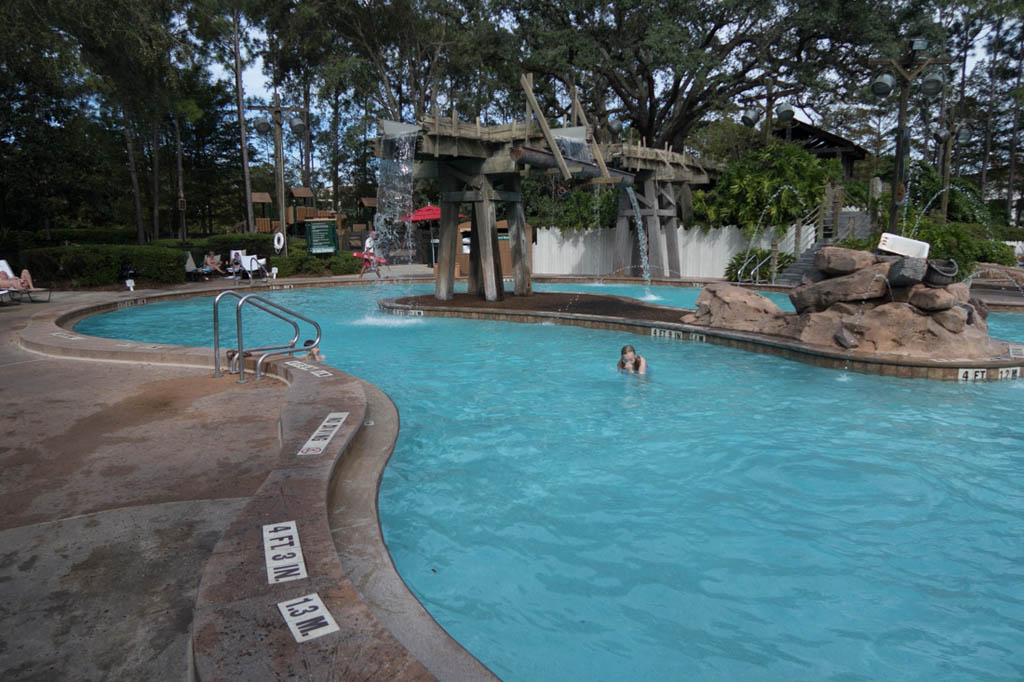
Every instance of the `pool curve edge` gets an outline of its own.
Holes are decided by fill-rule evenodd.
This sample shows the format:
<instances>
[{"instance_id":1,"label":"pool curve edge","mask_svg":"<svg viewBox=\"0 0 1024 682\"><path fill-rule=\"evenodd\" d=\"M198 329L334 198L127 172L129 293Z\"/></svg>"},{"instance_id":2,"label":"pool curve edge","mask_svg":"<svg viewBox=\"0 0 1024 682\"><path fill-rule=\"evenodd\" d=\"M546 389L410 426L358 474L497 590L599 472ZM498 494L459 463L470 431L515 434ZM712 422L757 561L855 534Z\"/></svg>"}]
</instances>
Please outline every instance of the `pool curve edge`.
<instances>
[{"instance_id":1,"label":"pool curve edge","mask_svg":"<svg viewBox=\"0 0 1024 682\"><path fill-rule=\"evenodd\" d=\"M436 623L395 570L381 533L376 501L381 476L398 437L398 411L381 389L327 364L317 367L331 376L317 376L283 357L265 364L265 373L287 385L278 425L279 447L274 468L225 531L202 571L193 615L189 678L203 681L286 677L301 669L308 679L336 679L340 670L365 680L495 680L499 679ZM137 342L89 336L73 331L73 324L91 315L164 301L213 296L219 289L143 295L103 303L69 307L53 306L32 316L18 333L20 347L33 353L69 359L178 365L213 370L213 349ZM262 525L296 520L309 578L268 586L263 544ZM320 596L340 628L337 633L296 643L276 605L315 591ZM323 458L298 460L296 454L329 412L345 411L349 414Z\"/></svg>"}]
</instances>

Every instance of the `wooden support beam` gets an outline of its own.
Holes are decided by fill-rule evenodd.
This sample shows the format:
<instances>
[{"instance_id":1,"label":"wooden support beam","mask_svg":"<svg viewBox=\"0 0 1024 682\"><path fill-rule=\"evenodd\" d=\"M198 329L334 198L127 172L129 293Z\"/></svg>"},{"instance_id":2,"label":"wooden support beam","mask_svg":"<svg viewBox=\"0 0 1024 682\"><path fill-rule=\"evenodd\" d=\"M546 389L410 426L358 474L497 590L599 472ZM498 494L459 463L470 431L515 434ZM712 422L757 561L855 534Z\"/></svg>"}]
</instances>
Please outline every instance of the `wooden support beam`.
<instances>
[{"instance_id":1,"label":"wooden support beam","mask_svg":"<svg viewBox=\"0 0 1024 682\"><path fill-rule=\"evenodd\" d=\"M454 165L450 164L444 164L445 172L451 175L465 184L478 189L481 187L477 178L477 176L468 174L457 168Z\"/></svg>"},{"instance_id":2,"label":"wooden support beam","mask_svg":"<svg viewBox=\"0 0 1024 682\"><path fill-rule=\"evenodd\" d=\"M488 301L501 301L504 297L503 280L498 245L495 208L493 200L489 198L493 192L488 176L481 176L484 189L481 193L481 199L473 203L474 229L477 237L475 246L478 256L473 270L476 274L479 268L479 278L475 290L479 292L482 288L484 298Z\"/></svg>"},{"instance_id":3,"label":"wooden support beam","mask_svg":"<svg viewBox=\"0 0 1024 682\"><path fill-rule=\"evenodd\" d=\"M458 228L459 220L459 204L451 202L441 202L441 211L437 272L435 283L435 298L445 301L453 299L456 259L461 242ZM453 191L459 188L461 184L458 179L445 171L446 167L442 165L439 181L442 192L446 190Z\"/></svg>"},{"instance_id":4,"label":"wooden support beam","mask_svg":"<svg viewBox=\"0 0 1024 682\"><path fill-rule=\"evenodd\" d=\"M667 216L664 226L666 245L668 277L677 278L681 276L681 258L679 250L678 227L676 213L676 197L673 185L668 183L660 183L658 187L662 199L671 211L671 216Z\"/></svg>"},{"instance_id":5,"label":"wooden support beam","mask_svg":"<svg viewBox=\"0 0 1024 682\"><path fill-rule=\"evenodd\" d=\"M508 217L510 254L513 271L515 296L526 296L532 294L531 273L531 267L528 256L528 248L526 234L526 224L523 206L522 202L513 202L509 208ZM505 178L505 187L513 193L521 193L521 177L517 174L507 174Z\"/></svg>"},{"instance_id":6,"label":"wooden support beam","mask_svg":"<svg viewBox=\"0 0 1024 682\"><path fill-rule=\"evenodd\" d=\"M573 110L578 112L579 120L580 124L587 128L591 138L591 147L596 162L602 173L602 177L606 179L610 177L602 152L596 138L596 131L590 130L590 125L588 120L579 101L577 88L573 85Z\"/></svg>"},{"instance_id":7,"label":"wooden support beam","mask_svg":"<svg viewBox=\"0 0 1024 682\"><path fill-rule=\"evenodd\" d=\"M512 192L489 189L483 189L479 191L472 191L450 192L442 193L442 201L451 202L503 201L518 202L522 201L522 195L518 192Z\"/></svg>"},{"instance_id":8,"label":"wooden support beam","mask_svg":"<svg viewBox=\"0 0 1024 682\"><path fill-rule=\"evenodd\" d=\"M532 91L532 84L525 74L521 78L520 82L526 96L527 102L536 117L542 133L553 154L562 173L563 180L569 180L572 176L568 169L560 151L548 125L541 109Z\"/></svg>"},{"instance_id":9,"label":"wooden support beam","mask_svg":"<svg viewBox=\"0 0 1024 682\"><path fill-rule=\"evenodd\" d=\"M644 182L644 198L646 203L654 208L642 211L647 229L648 257L651 273L664 278L667 270L666 251L662 237L662 224L661 217L664 211L658 208L658 199L655 180L649 179Z\"/></svg>"},{"instance_id":10,"label":"wooden support beam","mask_svg":"<svg viewBox=\"0 0 1024 682\"><path fill-rule=\"evenodd\" d=\"M612 274L627 275L632 273L632 258L633 254L632 243L630 236L630 225L633 221L632 216L632 206L624 190L619 192L618 214L615 231L615 238L612 259Z\"/></svg>"},{"instance_id":11,"label":"wooden support beam","mask_svg":"<svg viewBox=\"0 0 1024 682\"><path fill-rule=\"evenodd\" d=\"M484 295L483 283L481 275L480 248L480 226L481 219L480 212L481 206L477 203L473 203L471 211L470 248L469 261L469 270L467 278L467 290L469 294L480 297Z\"/></svg>"}]
</instances>

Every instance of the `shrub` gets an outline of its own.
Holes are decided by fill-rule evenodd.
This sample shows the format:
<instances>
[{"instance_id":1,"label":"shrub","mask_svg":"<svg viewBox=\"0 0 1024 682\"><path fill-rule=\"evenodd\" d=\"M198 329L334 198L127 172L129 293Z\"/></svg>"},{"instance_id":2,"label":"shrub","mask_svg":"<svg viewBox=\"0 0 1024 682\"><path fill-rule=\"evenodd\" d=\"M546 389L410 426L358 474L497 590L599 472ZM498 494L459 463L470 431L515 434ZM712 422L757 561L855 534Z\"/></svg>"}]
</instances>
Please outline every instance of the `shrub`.
<instances>
[{"instance_id":1,"label":"shrub","mask_svg":"<svg viewBox=\"0 0 1024 682\"><path fill-rule=\"evenodd\" d=\"M742 276L746 280L752 279L762 281L770 279L770 259L771 251L767 249L751 248L737 253L730 261L726 267L724 277L729 281L740 282L740 270L742 267ZM780 252L777 256L777 273L781 273L794 262L795 258L790 252ZM757 264L762 264L756 269L752 271Z\"/></svg>"},{"instance_id":2,"label":"shrub","mask_svg":"<svg viewBox=\"0 0 1024 682\"><path fill-rule=\"evenodd\" d=\"M965 277L975 262L981 261L1010 265L1015 265L1013 247L1000 242L976 236L986 231L984 226L961 223L949 223L941 224L935 223L926 217L922 219L916 237L931 244L929 258L956 260L961 277Z\"/></svg>"},{"instance_id":3,"label":"shrub","mask_svg":"<svg viewBox=\"0 0 1024 682\"><path fill-rule=\"evenodd\" d=\"M102 245L77 245L73 246L49 247L25 250L21 254L21 266L31 270L35 279L41 282L68 282L73 286L102 286L120 283L122 268L129 264L136 272L135 279L141 282L164 283L180 283L185 281L184 256L182 250L150 246Z\"/></svg>"},{"instance_id":4,"label":"shrub","mask_svg":"<svg viewBox=\"0 0 1024 682\"><path fill-rule=\"evenodd\" d=\"M348 252L343 251L332 256L327 262L327 266L334 275L356 274L360 271L362 264L362 260L354 257Z\"/></svg>"}]
</instances>

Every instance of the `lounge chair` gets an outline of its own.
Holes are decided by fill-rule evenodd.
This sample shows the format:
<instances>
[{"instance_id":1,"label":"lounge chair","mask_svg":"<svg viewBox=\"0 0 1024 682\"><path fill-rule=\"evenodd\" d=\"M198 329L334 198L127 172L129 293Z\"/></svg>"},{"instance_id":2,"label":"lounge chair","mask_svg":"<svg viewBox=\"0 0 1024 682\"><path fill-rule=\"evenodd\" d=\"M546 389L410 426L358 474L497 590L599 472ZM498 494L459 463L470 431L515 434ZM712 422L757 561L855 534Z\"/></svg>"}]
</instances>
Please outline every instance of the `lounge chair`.
<instances>
[{"instance_id":1,"label":"lounge chair","mask_svg":"<svg viewBox=\"0 0 1024 682\"><path fill-rule=\"evenodd\" d=\"M266 267L266 259L253 255L248 255L245 251L233 250L231 253L231 258L229 270L233 272L236 279L240 279L243 274L247 276L252 283L253 278L253 273L261 274L264 280L268 279L270 275Z\"/></svg>"},{"instance_id":2,"label":"lounge chair","mask_svg":"<svg viewBox=\"0 0 1024 682\"><path fill-rule=\"evenodd\" d=\"M16 297L19 301L26 297L31 302L49 302L52 293L49 289L36 287L25 289L21 289L9 288L5 290L8 296L13 301ZM0 271L2 271L10 278L17 278L12 268L6 260L0 259ZM45 300L41 297L45 294Z\"/></svg>"},{"instance_id":3,"label":"lounge chair","mask_svg":"<svg viewBox=\"0 0 1024 682\"><path fill-rule=\"evenodd\" d=\"M185 266L186 280L201 281L204 279L204 273L201 269L196 267L195 262L190 251L189 253L188 251Z\"/></svg>"}]
</instances>

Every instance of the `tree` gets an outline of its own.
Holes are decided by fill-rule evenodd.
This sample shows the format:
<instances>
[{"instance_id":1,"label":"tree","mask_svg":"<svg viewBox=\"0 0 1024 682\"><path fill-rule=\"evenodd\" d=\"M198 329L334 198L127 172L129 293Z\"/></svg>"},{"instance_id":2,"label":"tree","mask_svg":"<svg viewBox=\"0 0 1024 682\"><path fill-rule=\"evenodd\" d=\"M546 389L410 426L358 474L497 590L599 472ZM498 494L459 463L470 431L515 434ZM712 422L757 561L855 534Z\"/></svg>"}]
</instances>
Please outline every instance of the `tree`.
<instances>
[{"instance_id":1,"label":"tree","mask_svg":"<svg viewBox=\"0 0 1024 682\"><path fill-rule=\"evenodd\" d=\"M767 3L743 0L732 2L707 2L635 0L615 3L585 0L568 5L536 0L505 0L498 5L517 21L515 31L521 46L522 68L542 74L555 83L546 93L549 106L566 106L566 100L557 96L575 84L581 85L588 109L624 120L652 146L672 145L679 150L695 129L716 112L729 109L740 96L761 93L765 76L772 76L780 88L793 89L798 102L811 109L832 100L839 84L861 75L870 49L885 32L873 3L851 1Z\"/></svg>"},{"instance_id":2,"label":"tree","mask_svg":"<svg viewBox=\"0 0 1024 682\"><path fill-rule=\"evenodd\" d=\"M694 212L696 217L711 226L735 225L741 227L750 239L768 229L775 233L804 216L823 199L826 184L841 177L841 170L836 160L821 161L795 144L773 141L768 145L755 148L743 158L727 166L715 187L709 191L694 192Z\"/></svg>"}]
</instances>

